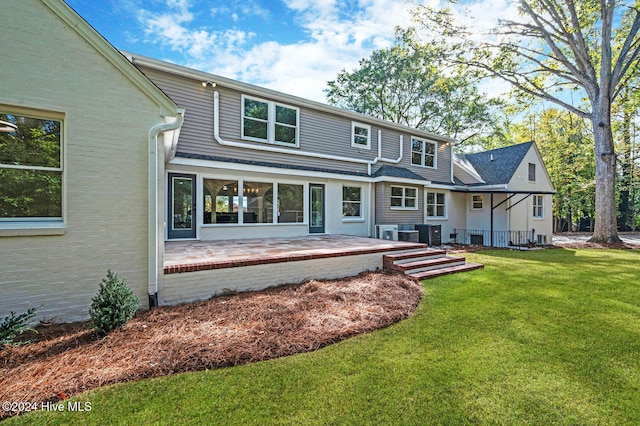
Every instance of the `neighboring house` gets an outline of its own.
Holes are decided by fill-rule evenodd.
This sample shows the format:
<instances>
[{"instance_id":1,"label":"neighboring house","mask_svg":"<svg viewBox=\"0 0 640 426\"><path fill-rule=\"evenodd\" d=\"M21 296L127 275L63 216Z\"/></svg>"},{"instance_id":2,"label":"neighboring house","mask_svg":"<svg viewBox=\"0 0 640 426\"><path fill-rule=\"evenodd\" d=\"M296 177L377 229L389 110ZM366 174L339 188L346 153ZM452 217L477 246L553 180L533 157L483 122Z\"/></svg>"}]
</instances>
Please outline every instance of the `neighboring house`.
<instances>
[{"instance_id":1,"label":"neighboring house","mask_svg":"<svg viewBox=\"0 0 640 426\"><path fill-rule=\"evenodd\" d=\"M90 300L109 267L126 277L144 307L165 302L156 298L163 283L164 242L176 240L224 241L230 239L307 236L313 234L344 234L368 237L393 235L380 230L426 224L441 225L442 242L521 244L522 239L497 233L518 230L535 242L551 242L551 183L535 144L531 143L461 157L452 153L455 140L315 102L142 56L117 51L61 0L10 0L5 10L0 51L3 58L0 86L0 121L26 121L47 131L46 143L27 153L16 140L21 132L0 133L0 143L11 148L0 153L0 316L36 306L41 317L66 321L85 318ZM213 293L206 288L197 297L207 297ZM415 233L399 233L414 238Z\"/></svg>"},{"instance_id":2,"label":"neighboring house","mask_svg":"<svg viewBox=\"0 0 640 426\"><path fill-rule=\"evenodd\" d=\"M160 144L173 139L173 134L164 135L163 130L179 125L179 111L174 103L61 0L7 0L2 3L0 102L0 120L18 123L21 132L0 134L0 319L11 311L22 312L36 306L39 319L74 320L86 318L89 306L109 268L126 277L144 308L148 300L148 286L162 269L149 247L157 233L149 233L150 224L161 227L162 219L150 223L150 199L149 180L164 188L163 176L149 178L149 152L155 150L156 135ZM41 129L41 136L25 135L27 128Z\"/></svg>"}]
</instances>

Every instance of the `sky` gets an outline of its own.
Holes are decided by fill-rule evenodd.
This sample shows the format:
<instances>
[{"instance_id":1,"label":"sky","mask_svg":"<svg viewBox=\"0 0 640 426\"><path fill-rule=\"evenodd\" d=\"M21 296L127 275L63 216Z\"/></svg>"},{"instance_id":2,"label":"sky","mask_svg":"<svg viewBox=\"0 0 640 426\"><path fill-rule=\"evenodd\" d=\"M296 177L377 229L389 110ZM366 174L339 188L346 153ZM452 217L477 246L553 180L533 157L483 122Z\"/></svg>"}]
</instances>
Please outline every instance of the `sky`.
<instances>
[{"instance_id":1,"label":"sky","mask_svg":"<svg viewBox=\"0 0 640 426\"><path fill-rule=\"evenodd\" d=\"M413 24L409 11L411 4L404 0L125 0L66 0L71 7L118 49L170 62L309 99L325 102L324 90L329 80L334 80L342 69L350 71L357 67L360 59L370 56L372 51L393 45L395 26L407 27ZM477 15L486 14L495 20L495 8L478 8ZM508 0L487 0L500 8Z\"/></svg>"}]
</instances>

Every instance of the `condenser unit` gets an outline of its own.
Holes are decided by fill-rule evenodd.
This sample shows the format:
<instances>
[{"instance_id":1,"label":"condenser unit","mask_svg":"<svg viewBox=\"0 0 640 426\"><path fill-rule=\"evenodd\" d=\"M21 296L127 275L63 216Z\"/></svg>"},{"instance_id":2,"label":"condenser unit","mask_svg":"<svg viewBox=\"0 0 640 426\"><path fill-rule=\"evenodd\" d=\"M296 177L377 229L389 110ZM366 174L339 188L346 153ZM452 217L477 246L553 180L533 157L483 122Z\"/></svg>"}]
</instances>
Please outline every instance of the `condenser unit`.
<instances>
[{"instance_id":1,"label":"condenser unit","mask_svg":"<svg viewBox=\"0 0 640 426\"><path fill-rule=\"evenodd\" d=\"M393 240L398 241L398 225L376 225L376 238L388 240Z\"/></svg>"}]
</instances>

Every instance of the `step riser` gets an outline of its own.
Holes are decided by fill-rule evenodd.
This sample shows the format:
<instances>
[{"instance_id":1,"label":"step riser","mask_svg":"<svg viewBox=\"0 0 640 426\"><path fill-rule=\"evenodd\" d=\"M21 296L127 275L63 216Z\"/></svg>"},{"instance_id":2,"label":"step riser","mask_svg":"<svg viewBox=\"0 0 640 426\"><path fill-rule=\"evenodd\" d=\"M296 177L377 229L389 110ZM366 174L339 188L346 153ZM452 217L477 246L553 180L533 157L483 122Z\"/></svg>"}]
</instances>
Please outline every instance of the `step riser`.
<instances>
[{"instance_id":1,"label":"step riser","mask_svg":"<svg viewBox=\"0 0 640 426\"><path fill-rule=\"evenodd\" d=\"M409 259L397 260L393 263L396 265L401 265L413 263L423 261L427 261L437 259L442 259L447 257L444 255L434 255L432 256L426 256L414 258Z\"/></svg>"},{"instance_id":2,"label":"step riser","mask_svg":"<svg viewBox=\"0 0 640 426\"><path fill-rule=\"evenodd\" d=\"M445 257L447 252L440 250L418 250L412 252L388 254L389 255L383 255L383 268L386 270L399 270L394 266L400 263L405 263L414 262L420 260L425 260L438 257Z\"/></svg>"},{"instance_id":3,"label":"step riser","mask_svg":"<svg viewBox=\"0 0 640 426\"><path fill-rule=\"evenodd\" d=\"M465 258L454 257L450 257L445 257L431 259L427 259L419 261L407 262L400 263L396 262L393 264L391 269L396 270L401 272L421 268L441 267L445 267L451 264L451 263L464 262Z\"/></svg>"},{"instance_id":4,"label":"step riser","mask_svg":"<svg viewBox=\"0 0 640 426\"><path fill-rule=\"evenodd\" d=\"M461 266L465 265L465 260L461 261L449 263L445 265L436 265L421 267L416 268L404 271L406 275L410 276L417 273L430 271L447 268L457 266Z\"/></svg>"},{"instance_id":5,"label":"step riser","mask_svg":"<svg viewBox=\"0 0 640 426\"><path fill-rule=\"evenodd\" d=\"M451 274L471 271L484 268L484 265L464 265L467 267L462 267L457 269L451 270L447 270L447 268L443 268L438 271L436 270L419 273L408 275L409 276L416 279L421 280L429 279Z\"/></svg>"}]
</instances>

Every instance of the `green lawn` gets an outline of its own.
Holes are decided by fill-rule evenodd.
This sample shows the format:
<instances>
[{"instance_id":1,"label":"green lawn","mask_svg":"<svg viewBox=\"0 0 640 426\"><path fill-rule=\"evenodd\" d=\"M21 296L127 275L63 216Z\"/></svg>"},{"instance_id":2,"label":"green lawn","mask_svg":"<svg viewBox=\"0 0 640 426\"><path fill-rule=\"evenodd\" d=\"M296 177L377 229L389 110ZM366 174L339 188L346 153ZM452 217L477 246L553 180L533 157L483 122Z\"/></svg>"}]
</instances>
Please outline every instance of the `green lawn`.
<instances>
[{"instance_id":1,"label":"green lawn","mask_svg":"<svg viewBox=\"0 0 640 426\"><path fill-rule=\"evenodd\" d=\"M391 424L395 425L456 424L565 424L578 425L640 424L640 251L620 250L572 250L556 249L525 252L485 251L467 255L468 260L486 264L482 270L425 281L426 296L413 317L386 329L360 336L316 352L239 367L174 376L113 386L84 394L72 400L91 403L91 412L39 413L11 419L6 424Z\"/></svg>"}]
</instances>

